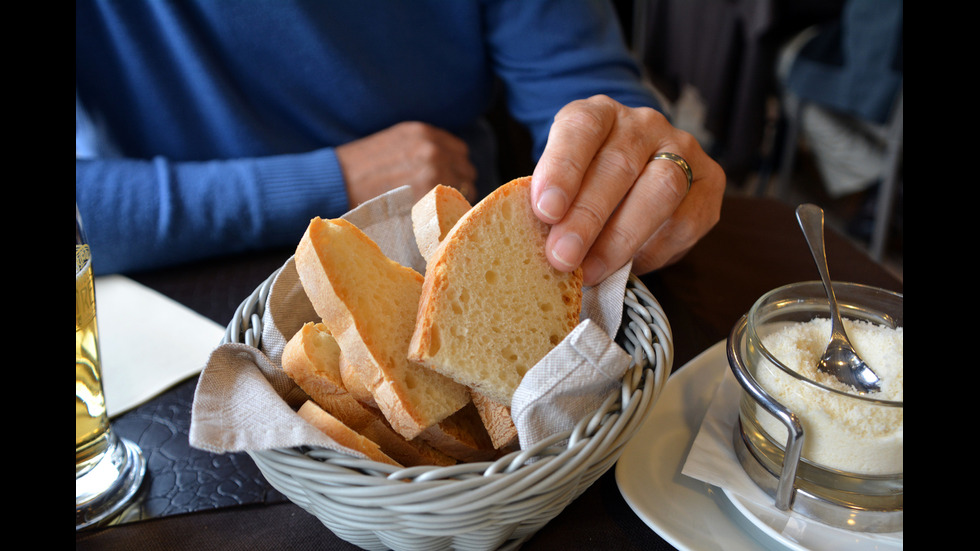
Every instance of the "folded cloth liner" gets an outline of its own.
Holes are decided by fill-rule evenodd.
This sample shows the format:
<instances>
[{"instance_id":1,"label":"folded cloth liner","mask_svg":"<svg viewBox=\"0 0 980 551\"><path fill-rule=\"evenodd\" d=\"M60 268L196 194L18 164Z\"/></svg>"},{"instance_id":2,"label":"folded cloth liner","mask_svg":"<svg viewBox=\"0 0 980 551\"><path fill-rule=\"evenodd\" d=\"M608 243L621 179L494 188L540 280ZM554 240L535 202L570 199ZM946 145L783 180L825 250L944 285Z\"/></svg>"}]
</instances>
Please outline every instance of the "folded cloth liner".
<instances>
[{"instance_id":1,"label":"folded cloth liner","mask_svg":"<svg viewBox=\"0 0 980 551\"><path fill-rule=\"evenodd\" d=\"M293 411L306 397L280 369L284 344L306 322L318 319L300 283L293 261L289 259L278 273L270 289L262 322L261 350L238 343L223 344L214 350L200 377L193 406L189 439L193 447L217 453L234 452L313 445L364 456L343 448L312 427ZM626 265L599 285L584 290L582 324L526 374L512 405L522 448L574 426L580 417L597 409L611 392L617 392L632 358L613 341L620 325L625 288L631 265ZM411 218L414 195L406 186L365 203L343 216L371 237L388 257L424 274L425 263L415 244Z\"/></svg>"},{"instance_id":2,"label":"folded cloth liner","mask_svg":"<svg viewBox=\"0 0 980 551\"><path fill-rule=\"evenodd\" d=\"M511 413L522 449L530 448L537 442L560 432L573 429L580 419L596 410L601 400L620 387L624 372L630 363L630 356L607 336L604 330L587 318L567 336L563 345L555 348L527 373L514 394Z\"/></svg>"}]
</instances>

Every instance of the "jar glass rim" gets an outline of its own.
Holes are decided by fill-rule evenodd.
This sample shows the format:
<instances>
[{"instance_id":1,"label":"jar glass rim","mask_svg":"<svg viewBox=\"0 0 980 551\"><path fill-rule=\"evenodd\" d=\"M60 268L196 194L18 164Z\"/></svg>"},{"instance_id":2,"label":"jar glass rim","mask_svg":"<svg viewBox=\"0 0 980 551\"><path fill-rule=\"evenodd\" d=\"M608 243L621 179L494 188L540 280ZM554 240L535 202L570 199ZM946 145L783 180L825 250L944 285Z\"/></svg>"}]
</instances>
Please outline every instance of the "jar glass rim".
<instances>
[{"instance_id":1,"label":"jar glass rim","mask_svg":"<svg viewBox=\"0 0 980 551\"><path fill-rule=\"evenodd\" d=\"M827 386L804 376L779 361L765 346L756 329L756 323L764 306L773 303L773 298L785 295L785 299L775 302L775 304L822 304L829 309L829 304L822 283L818 281L805 281L784 285L771 290L761 296L750 309L747 315L746 338L751 338L754 344L769 361L783 372L804 383L841 396L885 407L903 407L903 401L886 400L867 395L856 394ZM845 302L840 295L848 296L853 292L866 294L870 296L877 295L886 299L903 303L903 294L867 285L848 282L833 282L835 293L844 310Z\"/></svg>"}]
</instances>

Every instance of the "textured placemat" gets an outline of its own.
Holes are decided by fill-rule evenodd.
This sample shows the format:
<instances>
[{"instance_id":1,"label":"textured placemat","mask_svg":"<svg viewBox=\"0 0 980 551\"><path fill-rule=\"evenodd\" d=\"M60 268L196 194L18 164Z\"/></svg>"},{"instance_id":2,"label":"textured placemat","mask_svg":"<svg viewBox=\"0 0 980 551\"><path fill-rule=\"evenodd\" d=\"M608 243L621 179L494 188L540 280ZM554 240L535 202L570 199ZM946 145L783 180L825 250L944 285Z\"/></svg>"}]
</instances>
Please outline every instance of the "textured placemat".
<instances>
[{"instance_id":1,"label":"textured placemat","mask_svg":"<svg viewBox=\"0 0 980 551\"><path fill-rule=\"evenodd\" d=\"M126 514L125 521L173 515L236 505L265 504L286 501L284 496L270 486L246 453L214 454L190 447L188 440L192 403L198 377L192 377L146 403L114 419L113 426L119 434L139 444L147 458L147 473L139 502Z\"/></svg>"}]
</instances>

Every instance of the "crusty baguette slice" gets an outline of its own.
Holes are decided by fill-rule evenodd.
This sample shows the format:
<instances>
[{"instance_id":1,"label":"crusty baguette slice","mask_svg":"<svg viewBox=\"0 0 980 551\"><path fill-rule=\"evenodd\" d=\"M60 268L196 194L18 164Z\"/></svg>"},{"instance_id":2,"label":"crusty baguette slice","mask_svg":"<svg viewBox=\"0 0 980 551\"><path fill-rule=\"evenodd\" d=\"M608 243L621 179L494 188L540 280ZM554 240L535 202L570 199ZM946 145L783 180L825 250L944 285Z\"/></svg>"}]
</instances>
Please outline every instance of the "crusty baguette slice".
<instances>
[{"instance_id":1,"label":"crusty baguette slice","mask_svg":"<svg viewBox=\"0 0 980 551\"><path fill-rule=\"evenodd\" d=\"M297 412L304 419L332 439L338 444L348 449L363 453L369 459L383 463L398 466L402 466L396 461L382 452L378 444L351 429L311 400L302 405Z\"/></svg>"},{"instance_id":2,"label":"crusty baguette slice","mask_svg":"<svg viewBox=\"0 0 980 551\"><path fill-rule=\"evenodd\" d=\"M349 393L367 405L374 407L373 396L360 385L357 378L348 381L344 381L344 370L346 366L342 358L339 345L323 323L307 322L285 345L282 356L282 366L285 373L310 397L322 406L326 396L344 393Z\"/></svg>"},{"instance_id":3,"label":"crusty baguette slice","mask_svg":"<svg viewBox=\"0 0 980 551\"><path fill-rule=\"evenodd\" d=\"M511 416L510 406L493 401L477 391L471 391L471 396L476 409L495 449L504 450L519 447L519 439L518 432Z\"/></svg>"},{"instance_id":4,"label":"crusty baguette slice","mask_svg":"<svg viewBox=\"0 0 980 551\"><path fill-rule=\"evenodd\" d=\"M440 243L456 223L472 206L462 193L455 188L438 184L413 206L411 213L415 238L422 257L428 261Z\"/></svg>"},{"instance_id":5,"label":"crusty baguette slice","mask_svg":"<svg viewBox=\"0 0 980 551\"><path fill-rule=\"evenodd\" d=\"M282 352L282 368L289 377L316 402L322 405L324 398L328 396L347 393L339 369L340 348L333 337L322 323L307 322L287 343Z\"/></svg>"},{"instance_id":6,"label":"crusty baguette slice","mask_svg":"<svg viewBox=\"0 0 980 551\"><path fill-rule=\"evenodd\" d=\"M423 280L420 274L387 258L376 243L355 226L343 219L329 220L314 217L298 246L294 259L298 275L305 291L324 325L337 342L346 361L360 370L359 384L368 392L396 432L410 441L426 429L455 413L470 401L468 389L451 379L408 360L406 352L413 331Z\"/></svg>"},{"instance_id":7,"label":"crusty baguette slice","mask_svg":"<svg viewBox=\"0 0 980 551\"><path fill-rule=\"evenodd\" d=\"M378 444L382 452L404 466L432 465L445 466L452 465L457 462L454 458L438 450L419 438L407 440L393 430L379 410L367 406L358 401L349 394L338 394L326 397L324 403L317 403L325 410L356 432Z\"/></svg>"},{"instance_id":8,"label":"crusty baguette slice","mask_svg":"<svg viewBox=\"0 0 980 551\"><path fill-rule=\"evenodd\" d=\"M434 188L413 206L412 211L413 228L417 245L423 258L428 262L441 242L455 225L471 208L469 201L455 188L439 185ZM513 448L518 442L518 433L511 417L509 404L505 405L493 401L478 392L472 391L471 395L476 409L494 448L499 449ZM430 434L430 438L439 441L438 435Z\"/></svg>"},{"instance_id":9,"label":"crusty baguette slice","mask_svg":"<svg viewBox=\"0 0 980 551\"><path fill-rule=\"evenodd\" d=\"M428 443L437 449L463 462L484 461L494 459L498 454L478 412L475 405L471 403L441 422L425 430L418 438Z\"/></svg>"},{"instance_id":10,"label":"crusty baguette slice","mask_svg":"<svg viewBox=\"0 0 980 551\"><path fill-rule=\"evenodd\" d=\"M415 328L408 351L409 357L501 404L510 404L513 394L525 373L566 336L579 322L582 297L582 271L562 272L552 267L545 256L545 243L550 226L539 220L531 209L530 177L514 180L500 187L467 212L440 244L428 262Z\"/></svg>"},{"instance_id":11,"label":"crusty baguette slice","mask_svg":"<svg viewBox=\"0 0 980 551\"><path fill-rule=\"evenodd\" d=\"M455 465L456 460L418 439L409 442L392 429L380 411L359 401L345 389L340 374L341 355L339 346L322 323L308 322L286 344L282 358L282 368L298 386L305 391L316 404L352 430L378 444L382 452L404 466L429 465Z\"/></svg>"},{"instance_id":12,"label":"crusty baguette slice","mask_svg":"<svg viewBox=\"0 0 980 551\"><path fill-rule=\"evenodd\" d=\"M373 369L372 365L362 366L354 365L342 354L339 360L339 368L342 380L349 393L356 399L369 407L378 408L372 391L365 386L366 382L363 376L364 373Z\"/></svg>"}]
</instances>

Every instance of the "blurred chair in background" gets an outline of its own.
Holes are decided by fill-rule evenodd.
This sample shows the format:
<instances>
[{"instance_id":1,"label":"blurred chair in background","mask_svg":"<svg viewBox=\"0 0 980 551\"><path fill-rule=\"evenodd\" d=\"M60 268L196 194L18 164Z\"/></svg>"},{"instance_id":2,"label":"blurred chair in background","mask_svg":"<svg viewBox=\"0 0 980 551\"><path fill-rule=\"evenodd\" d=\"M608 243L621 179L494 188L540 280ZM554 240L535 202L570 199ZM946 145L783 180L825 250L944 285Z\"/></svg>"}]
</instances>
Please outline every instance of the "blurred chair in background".
<instances>
[{"instance_id":1,"label":"blurred chair in background","mask_svg":"<svg viewBox=\"0 0 980 551\"><path fill-rule=\"evenodd\" d=\"M744 187L768 160L765 143L769 131L770 105L779 90L774 69L780 47L802 30L819 23L838 19L844 0L632 0L632 21L630 25L633 49L655 87L673 104L686 100L685 94L695 91L694 97L703 107L693 133L702 141L702 145L725 169L729 184L735 188Z\"/></svg>"},{"instance_id":2,"label":"blurred chair in background","mask_svg":"<svg viewBox=\"0 0 980 551\"><path fill-rule=\"evenodd\" d=\"M783 90L781 101L785 132L780 148L779 173L774 193L781 198L787 197L802 139L815 163L826 192L834 199L861 193L867 194L865 207L850 223L851 234L869 240L869 251L876 260L882 260L895 216L896 198L901 197L903 181L903 2L899 0L847 0L839 20L804 30L781 50L777 71Z\"/></svg>"}]
</instances>

